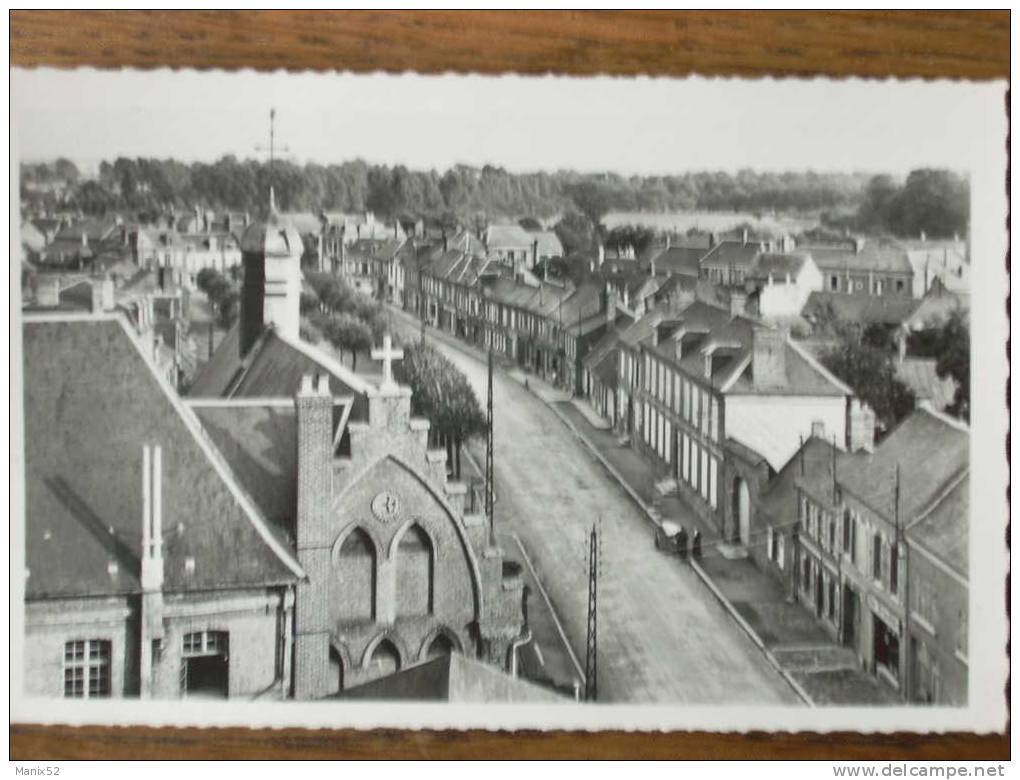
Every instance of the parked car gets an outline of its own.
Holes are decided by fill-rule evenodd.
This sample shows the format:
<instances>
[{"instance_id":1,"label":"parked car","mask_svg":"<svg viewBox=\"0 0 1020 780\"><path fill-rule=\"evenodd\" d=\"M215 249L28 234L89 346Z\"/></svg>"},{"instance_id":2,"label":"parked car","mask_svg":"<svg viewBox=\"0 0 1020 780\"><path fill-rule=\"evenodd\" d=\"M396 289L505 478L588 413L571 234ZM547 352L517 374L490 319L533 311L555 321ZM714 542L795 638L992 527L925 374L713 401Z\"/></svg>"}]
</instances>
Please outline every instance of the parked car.
<instances>
[{"instance_id":1,"label":"parked car","mask_svg":"<svg viewBox=\"0 0 1020 780\"><path fill-rule=\"evenodd\" d=\"M656 531L655 540L656 549L672 554L687 555L688 536L683 527L676 523L665 519Z\"/></svg>"}]
</instances>

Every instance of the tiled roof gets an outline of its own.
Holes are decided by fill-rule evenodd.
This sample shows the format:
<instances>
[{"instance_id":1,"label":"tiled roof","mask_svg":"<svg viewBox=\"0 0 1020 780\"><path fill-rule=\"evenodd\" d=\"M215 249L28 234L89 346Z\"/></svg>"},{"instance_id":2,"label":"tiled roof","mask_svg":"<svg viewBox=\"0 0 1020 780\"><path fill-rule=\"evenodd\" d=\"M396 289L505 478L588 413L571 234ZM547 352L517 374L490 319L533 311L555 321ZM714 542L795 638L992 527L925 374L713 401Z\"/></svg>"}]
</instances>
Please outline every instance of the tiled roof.
<instances>
[{"instance_id":1,"label":"tiled roof","mask_svg":"<svg viewBox=\"0 0 1020 780\"><path fill-rule=\"evenodd\" d=\"M870 240L864 242L859 251L855 247L843 246L803 246L798 248L810 254L818 268L824 272L835 272L848 270L853 273L872 271L910 273L913 269L905 248L900 243L878 240Z\"/></svg>"},{"instance_id":2,"label":"tiled roof","mask_svg":"<svg viewBox=\"0 0 1020 780\"><path fill-rule=\"evenodd\" d=\"M841 396L849 394L850 390L793 342L786 338L785 382L772 384L765 390L755 384L752 358L754 328L763 326L744 316L733 316L725 309L696 300L675 316L656 311L641 319L657 321L657 328L647 326L642 341L650 338L653 330L658 330L658 344L655 350L661 355L675 362L674 335L684 330L689 334L682 337L682 356L678 364L690 376L703 376L705 369L704 348L713 347L712 382L723 392L736 395L753 394L823 396Z\"/></svg>"},{"instance_id":3,"label":"tiled roof","mask_svg":"<svg viewBox=\"0 0 1020 780\"><path fill-rule=\"evenodd\" d=\"M511 248L515 249L530 248L535 238L518 225L490 225L487 229L485 235L485 244L489 249L504 248Z\"/></svg>"},{"instance_id":4,"label":"tiled roof","mask_svg":"<svg viewBox=\"0 0 1020 780\"><path fill-rule=\"evenodd\" d=\"M850 493L891 522L895 519L896 473L899 466L899 519L907 524L917 517L948 484L969 466L969 432L964 425L941 414L920 408L907 417L867 456L856 460L840 472L839 483Z\"/></svg>"},{"instance_id":5,"label":"tiled roof","mask_svg":"<svg viewBox=\"0 0 1020 780\"><path fill-rule=\"evenodd\" d=\"M200 424L143 354L143 347L119 316L27 317L24 324L25 384L26 549L28 598L139 593L142 503L142 445L161 445L163 455L162 506L166 590L173 592L252 586L294 581L301 573L281 531L266 521L241 487L215 447L204 437ZM194 560L193 572L185 563Z\"/></svg>"},{"instance_id":6,"label":"tiled roof","mask_svg":"<svg viewBox=\"0 0 1020 780\"><path fill-rule=\"evenodd\" d=\"M916 543L946 563L965 576L969 574L968 547L969 525L969 473L963 477L943 495L938 497L935 502L906 532L909 541Z\"/></svg>"},{"instance_id":7,"label":"tiled roof","mask_svg":"<svg viewBox=\"0 0 1020 780\"><path fill-rule=\"evenodd\" d=\"M560 240L555 232L551 231L540 231L528 233L532 241L538 240L538 253L539 257L562 257L564 253L564 249Z\"/></svg>"},{"instance_id":8,"label":"tiled roof","mask_svg":"<svg viewBox=\"0 0 1020 780\"><path fill-rule=\"evenodd\" d=\"M875 296L859 294L836 293L815 291L810 294L800 315L809 320L826 315L830 309L838 319L850 322L900 325L910 320L920 305L920 300L905 296Z\"/></svg>"},{"instance_id":9,"label":"tiled roof","mask_svg":"<svg viewBox=\"0 0 1020 780\"><path fill-rule=\"evenodd\" d=\"M238 341L239 326L235 325L226 335L209 362L203 367L189 391L189 396L196 398L294 398L301 386L304 374L324 373L329 375L330 389L334 396L349 397L357 396L355 411L362 412L363 398L369 387L366 381L317 348L298 339L289 339L271 327L267 328L242 361L239 356Z\"/></svg>"},{"instance_id":10,"label":"tiled roof","mask_svg":"<svg viewBox=\"0 0 1020 780\"><path fill-rule=\"evenodd\" d=\"M535 702L552 703L566 701L563 697L552 691L519 677L513 677L494 666L455 652L419 663L382 678L343 691L337 698L364 700L400 700L456 702L462 703L511 702Z\"/></svg>"},{"instance_id":11,"label":"tiled roof","mask_svg":"<svg viewBox=\"0 0 1020 780\"><path fill-rule=\"evenodd\" d=\"M756 257L762 250L762 245L758 243L726 240L718 243L701 258L701 267L748 269L752 266Z\"/></svg>"},{"instance_id":12,"label":"tiled roof","mask_svg":"<svg viewBox=\"0 0 1020 780\"><path fill-rule=\"evenodd\" d=\"M795 523L797 518L797 486L803 487L817 501L833 506L833 467L838 475L848 461L858 457L836 447L830 439L813 436L805 441L803 445L790 459L768 484L760 499L760 506L777 522Z\"/></svg>"},{"instance_id":13,"label":"tiled roof","mask_svg":"<svg viewBox=\"0 0 1020 780\"><path fill-rule=\"evenodd\" d=\"M701 259L708 253L709 249L686 247L671 247L667 249L663 248L660 253L640 262L642 269L649 269L653 260L655 265L657 274L665 272L671 275L682 275L695 278L699 275Z\"/></svg>"},{"instance_id":14,"label":"tiled roof","mask_svg":"<svg viewBox=\"0 0 1020 780\"><path fill-rule=\"evenodd\" d=\"M791 253L764 253L758 256L748 274L748 278L766 280L772 275L778 281L785 280L786 273L795 279L798 274L810 256L802 252L795 252Z\"/></svg>"},{"instance_id":15,"label":"tiled roof","mask_svg":"<svg viewBox=\"0 0 1020 780\"><path fill-rule=\"evenodd\" d=\"M286 533L288 540L292 542L295 538L297 467L297 442L296 411L293 405L272 404L256 405L244 402L237 404L212 403L192 400L187 403L199 418L205 430L228 463L242 486L259 506L264 517Z\"/></svg>"}]
</instances>

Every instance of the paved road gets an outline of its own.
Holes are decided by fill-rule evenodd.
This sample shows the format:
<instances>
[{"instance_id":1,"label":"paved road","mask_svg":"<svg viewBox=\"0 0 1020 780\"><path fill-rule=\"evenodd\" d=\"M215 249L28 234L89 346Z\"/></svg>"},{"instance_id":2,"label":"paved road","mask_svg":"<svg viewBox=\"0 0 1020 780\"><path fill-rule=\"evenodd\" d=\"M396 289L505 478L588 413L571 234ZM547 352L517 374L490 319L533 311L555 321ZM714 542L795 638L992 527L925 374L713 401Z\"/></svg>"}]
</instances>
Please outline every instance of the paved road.
<instances>
[{"instance_id":1,"label":"paved road","mask_svg":"<svg viewBox=\"0 0 1020 780\"><path fill-rule=\"evenodd\" d=\"M586 633L587 585L587 535L593 522L600 522L602 533L602 574L599 597L599 700L621 702L669 702L707 704L800 704L800 700L690 570L673 558L655 552L649 522L546 405L510 377L497 370L494 381L497 522L520 536L555 606L574 649L583 662ZM485 399L485 364L444 342L432 340L466 374L480 398Z\"/></svg>"}]
</instances>

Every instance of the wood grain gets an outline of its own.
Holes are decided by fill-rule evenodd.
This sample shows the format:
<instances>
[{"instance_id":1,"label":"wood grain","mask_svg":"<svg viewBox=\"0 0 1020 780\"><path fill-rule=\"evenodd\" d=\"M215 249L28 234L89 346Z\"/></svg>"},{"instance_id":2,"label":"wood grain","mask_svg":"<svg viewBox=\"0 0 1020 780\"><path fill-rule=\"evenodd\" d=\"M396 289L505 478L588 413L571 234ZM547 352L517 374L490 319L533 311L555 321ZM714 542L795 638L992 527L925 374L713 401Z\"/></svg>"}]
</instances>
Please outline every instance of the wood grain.
<instances>
[{"instance_id":1,"label":"wood grain","mask_svg":"<svg viewBox=\"0 0 1020 780\"><path fill-rule=\"evenodd\" d=\"M285 11L145 12L12 11L10 15L10 53L12 65L256 68L453 71L598 74L831 75L1002 78L1009 77L1009 12L583 12L577 11L503 12L289 12Z\"/></svg>"},{"instance_id":2,"label":"wood grain","mask_svg":"<svg viewBox=\"0 0 1020 780\"><path fill-rule=\"evenodd\" d=\"M12 66L183 67L216 68L458 71L539 73L758 76L838 76L990 79L1009 77L1009 12L450 12L91 12L11 11L10 16L10 57ZM10 727L10 757L15 760L166 758L710 758L1004 760L1010 756L1009 736L967 734L936 735L632 733L536 732L334 731L222 729L80 728L19 725Z\"/></svg>"}]
</instances>

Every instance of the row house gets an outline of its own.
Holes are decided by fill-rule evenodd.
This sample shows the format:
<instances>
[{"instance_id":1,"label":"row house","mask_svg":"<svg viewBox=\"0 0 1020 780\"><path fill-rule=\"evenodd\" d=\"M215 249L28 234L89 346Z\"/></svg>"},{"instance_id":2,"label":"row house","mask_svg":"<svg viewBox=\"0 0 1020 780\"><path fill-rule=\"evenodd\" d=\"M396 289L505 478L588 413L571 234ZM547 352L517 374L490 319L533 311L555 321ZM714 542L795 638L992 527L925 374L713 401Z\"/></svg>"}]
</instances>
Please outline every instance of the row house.
<instances>
[{"instance_id":1,"label":"row house","mask_svg":"<svg viewBox=\"0 0 1020 780\"><path fill-rule=\"evenodd\" d=\"M965 484L969 468L969 431L961 422L926 408L919 408L892 431L870 455L850 461L837 477L843 520L850 527L841 534L849 547L844 555L843 582L843 641L855 649L863 666L908 699L960 704L966 702L966 569L960 570L960 562L966 558L968 501ZM948 538L933 542L944 527Z\"/></svg>"},{"instance_id":2,"label":"row house","mask_svg":"<svg viewBox=\"0 0 1020 780\"><path fill-rule=\"evenodd\" d=\"M823 278L824 290L830 293L860 296L887 297L919 297L924 294L915 290L915 275L913 265L904 246L898 242L857 238L843 245L831 246L803 246L798 248L810 253Z\"/></svg>"},{"instance_id":3,"label":"row house","mask_svg":"<svg viewBox=\"0 0 1020 780\"><path fill-rule=\"evenodd\" d=\"M183 233L168 229L138 227L130 233L130 244L133 261L141 268L173 269L187 285L194 288L199 271L209 268L224 273L241 265L241 250L236 236L230 232L208 233Z\"/></svg>"},{"instance_id":4,"label":"row house","mask_svg":"<svg viewBox=\"0 0 1020 780\"><path fill-rule=\"evenodd\" d=\"M457 249L448 249L418 263L420 278L420 293L422 297L424 320L434 327L476 344L483 342L483 291L480 281L494 270L488 258Z\"/></svg>"},{"instance_id":5,"label":"row house","mask_svg":"<svg viewBox=\"0 0 1020 780\"><path fill-rule=\"evenodd\" d=\"M363 294L381 301L397 303L401 300L404 287L404 268L399 259L399 253L405 242L403 238L391 237L382 239L359 239L349 245L341 241L340 246L340 255L335 263L331 262L330 266L354 289Z\"/></svg>"},{"instance_id":6,"label":"row house","mask_svg":"<svg viewBox=\"0 0 1020 780\"><path fill-rule=\"evenodd\" d=\"M754 507L765 541L754 553L756 563L782 580L795 600L811 613L834 640L853 650L863 668L908 701L960 705L967 702L968 526L968 430L959 422L922 406L875 447L873 443L874 414L855 400L849 410L850 441L844 451L819 426L772 482Z\"/></svg>"},{"instance_id":7,"label":"row house","mask_svg":"<svg viewBox=\"0 0 1020 780\"><path fill-rule=\"evenodd\" d=\"M661 309L653 311L622 332L619 363L622 407L627 410L625 427L635 448L649 456L658 471L676 481L679 492L700 516L720 530L727 540L747 546L752 543L751 506L770 477L784 467L814 426L823 425L842 443L845 439L847 402L852 392L778 328L772 328L736 312L698 301L676 314Z\"/></svg>"}]
</instances>

